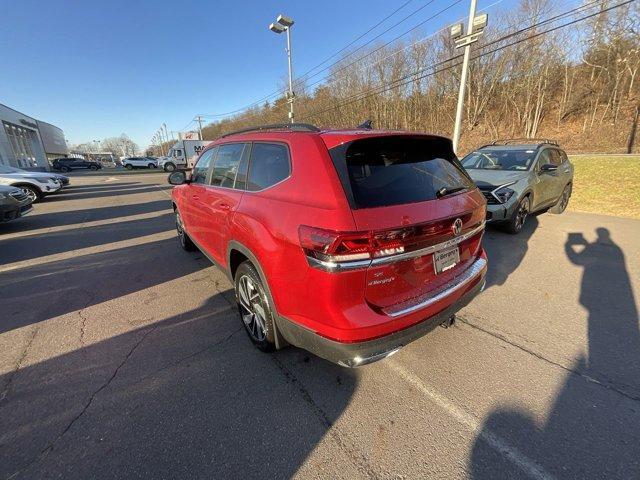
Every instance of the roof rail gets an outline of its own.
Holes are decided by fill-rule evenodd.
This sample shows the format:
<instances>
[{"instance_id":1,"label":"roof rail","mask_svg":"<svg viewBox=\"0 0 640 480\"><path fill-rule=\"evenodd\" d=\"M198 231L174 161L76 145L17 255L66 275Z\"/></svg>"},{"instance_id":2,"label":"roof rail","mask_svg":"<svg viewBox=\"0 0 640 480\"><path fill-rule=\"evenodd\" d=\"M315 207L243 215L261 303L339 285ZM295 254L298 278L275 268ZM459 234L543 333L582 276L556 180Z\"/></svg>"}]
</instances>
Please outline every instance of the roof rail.
<instances>
[{"instance_id":1,"label":"roof rail","mask_svg":"<svg viewBox=\"0 0 640 480\"><path fill-rule=\"evenodd\" d=\"M281 124L262 125L238 130L221 135L219 138L222 138L237 134L261 131L279 130L283 130L303 132L320 132L321 130L317 127L313 125L305 123L285 123Z\"/></svg>"},{"instance_id":2,"label":"roof rail","mask_svg":"<svg viewBox=\"0 0 640 480\"><path fill-rule=\"evenodd\" d=\"M501 139L495 140L491 143L483 146L488 146L505 145L522 143L523 144L541 144L541 143L554 145L559 146L557 141L545 138L515 138L511 139Z\"/></svg>"}]
</instances>

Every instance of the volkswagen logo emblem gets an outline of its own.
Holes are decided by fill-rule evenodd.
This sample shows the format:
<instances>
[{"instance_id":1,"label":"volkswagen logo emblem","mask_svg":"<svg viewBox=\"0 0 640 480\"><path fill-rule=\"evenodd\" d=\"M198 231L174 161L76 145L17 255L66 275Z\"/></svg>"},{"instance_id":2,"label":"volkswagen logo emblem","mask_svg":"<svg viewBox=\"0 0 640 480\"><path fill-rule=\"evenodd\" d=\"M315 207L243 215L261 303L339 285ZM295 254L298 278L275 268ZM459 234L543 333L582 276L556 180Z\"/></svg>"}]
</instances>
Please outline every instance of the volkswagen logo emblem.
<instances>
[{"instance_id":1,"label":"volkswagen logo emblem","mask_svg":"<svg viewBox=\"0 0 640 480\"><path fill-rule=\"evenodd\" d=\"M454 222L452 226L452 230L455 236L457 236L461 234L462 230L462 220L459 218L457 218Z\"/></svg>"}]
</instances>

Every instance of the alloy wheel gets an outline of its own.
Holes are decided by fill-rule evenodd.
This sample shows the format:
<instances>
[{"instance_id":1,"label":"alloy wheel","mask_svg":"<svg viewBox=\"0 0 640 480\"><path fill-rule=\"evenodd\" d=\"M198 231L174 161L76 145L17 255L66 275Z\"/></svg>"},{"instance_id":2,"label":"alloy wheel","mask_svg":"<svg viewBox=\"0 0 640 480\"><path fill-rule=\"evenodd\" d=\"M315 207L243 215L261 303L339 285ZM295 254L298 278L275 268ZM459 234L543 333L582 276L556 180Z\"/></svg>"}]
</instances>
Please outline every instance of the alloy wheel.
<instances>
[{"instance_id":1,"label":"alloy wheel","mask_svg":"<svg viewBox=\"0 0 640 480\"><path fill-rule=\"evenodd\" d=\"M185 239L184 228L183 224L182 219L179 213L176 211L175 215L176 223L176 228L181 245L185 246Z\"/></svg>"},{"instance_id":2,"label":"alloy wheel","mask_svg":"<svg viewBox=\"0 0 640 480\"><path fill-rule=\"evenodd\" d=\"M523 227L525 223L527 217L529 213L529 200L526 196L522 201L520 205L516 214L516 218L515 227L517 231L520 231Z\"/></svg>"},{"instance_id":3,"label":"alloy wheel","mask_svg":"<svg viewBox=\"0 0 640 480\"><path fill-rule=\"evenodd\" d=\"M560 206L560 211L564 211L568 205L570 196L570 188L567 184L564 189L562 194Z\"/></svg>"},{"instance_id":4,"label":"alloy wheel","mask_svg":"<svg viewBox=\"0 0 640 480\"><path fill-rule=\"evenodd\" d=\"M266 297L262 290L261 286L248 276L243 274L238 281L238 299L240 306L242 319L249 333L256 341L261 342L265 340L266 336L266 316L267 308Z\"/></svg>"},{"instance_id":5,"label":"alloy wheel","mask_svg":"<svg viewBox=\"0 0 640 480\"><path fill-rule=\"evenodd\" d=\"M33 190L29 188L25 187L22 187L21 189L28 197L32 202L35 202L38 198L38 197L37 193Z\"/></svg>"}]
</instances>

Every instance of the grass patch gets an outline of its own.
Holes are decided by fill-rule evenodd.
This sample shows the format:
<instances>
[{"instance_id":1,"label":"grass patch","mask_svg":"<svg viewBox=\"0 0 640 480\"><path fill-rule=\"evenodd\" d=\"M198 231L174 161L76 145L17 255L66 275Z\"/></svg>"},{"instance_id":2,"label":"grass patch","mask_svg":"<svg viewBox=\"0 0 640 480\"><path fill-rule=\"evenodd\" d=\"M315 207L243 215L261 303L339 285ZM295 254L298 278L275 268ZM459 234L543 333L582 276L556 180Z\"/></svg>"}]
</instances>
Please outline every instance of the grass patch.
<instances>
[{"instance_id":1,"label":"grass patch","mask_svg":"<svg viewBox=\"0 0 640 480\"><path fill-rule=\"evenodd\" d=\"M576 211L626 217L640 219L640 156L593 155L589 156L569 156L575 168L573 193L568 209Z\"/></svg>"}]
</instances>

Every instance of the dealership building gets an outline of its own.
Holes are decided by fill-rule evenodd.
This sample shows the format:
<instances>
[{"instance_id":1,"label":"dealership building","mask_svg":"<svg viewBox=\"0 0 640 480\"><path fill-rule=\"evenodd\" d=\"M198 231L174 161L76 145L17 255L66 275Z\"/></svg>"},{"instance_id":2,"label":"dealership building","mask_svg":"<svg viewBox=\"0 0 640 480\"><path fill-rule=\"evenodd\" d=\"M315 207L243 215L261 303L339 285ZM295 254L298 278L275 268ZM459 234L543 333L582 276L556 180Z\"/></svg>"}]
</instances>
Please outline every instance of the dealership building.
<instances>
[{"instance_id":1,"label":"dealership building","mask_svg":"<svg viewBox=\"0 0 640 480\"><path fill-rule=\"evenodd\" d=\"M59 128L46 122L37 120L0 103L0 165L7 165L29 170L50 170L49 160L69 155L63 131Z\"/></svg>"}]
</instances>

